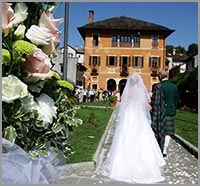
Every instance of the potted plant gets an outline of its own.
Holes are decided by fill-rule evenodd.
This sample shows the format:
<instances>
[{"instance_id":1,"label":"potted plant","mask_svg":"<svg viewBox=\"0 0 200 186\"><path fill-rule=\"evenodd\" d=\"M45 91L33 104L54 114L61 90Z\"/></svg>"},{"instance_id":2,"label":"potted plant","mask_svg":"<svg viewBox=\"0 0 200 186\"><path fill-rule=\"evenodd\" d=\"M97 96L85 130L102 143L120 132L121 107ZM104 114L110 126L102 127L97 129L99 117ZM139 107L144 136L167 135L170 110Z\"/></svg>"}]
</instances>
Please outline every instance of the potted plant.
<instances>
[{"instance_id":1,"label":"potted plant","mask_svg":"<svg viewBox=\"0 0 200 186\"><path fill-rule=\"evenodd\" d=\"M110 96L109 99L109 105L110 107L114 107L116 105L117 101L117 96Z\"/></svg>"}]
</instances>

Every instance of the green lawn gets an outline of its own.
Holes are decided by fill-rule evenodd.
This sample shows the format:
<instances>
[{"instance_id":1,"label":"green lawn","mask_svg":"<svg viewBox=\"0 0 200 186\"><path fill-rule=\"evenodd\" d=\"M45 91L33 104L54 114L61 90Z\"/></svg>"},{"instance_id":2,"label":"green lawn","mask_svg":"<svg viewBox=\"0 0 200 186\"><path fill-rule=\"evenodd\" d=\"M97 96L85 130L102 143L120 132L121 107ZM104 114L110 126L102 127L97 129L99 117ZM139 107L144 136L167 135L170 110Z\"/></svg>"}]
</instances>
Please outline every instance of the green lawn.
<instances>
[{"instance_id":1,"label":"green lawn","mask_svg":"<svg viewBox=\"0 0 200 186\"><path fill-rule=\"evenodd\" d=\"M87 102L83 103L79 103L79 105L83 105L92 106L104 106L108 107L109 106L109 102L107 101L105 102L89 102L85 103Z\"/></svg>"},{"instance_id":2,"label":"green lawn","mask_svg":"<svg viewBox=\"0 0 200 186\"><path fill-rule=\"evenodd\" d=\"M89 108L82 108L78 110L78 117L82 119L83 120L83 124L74 129L74 131L69 133L69 144L71 144L75 152L72 156L71 154L67 163L75 163L88 161L92 161L93 157L94 154L97 148L99 142L106 128L110 118L113 111L113 109L107 108L93 108L87 107Z\"/></svg>"},{"instance_id":3,"label":"green lawn","mask_svg":"<svg viewBox=\"0 0 200 186\"><path fill-rule=\"evenodd\" d=\"M176 133L184 139L188 141L195 146L198 147L198 115L197 113L193 113L189 111L187 111L177 110L177 113L175 117L175 129Z\"/></svg>"},{"instance_id":4,"label":"green lawn","mask_svg":"<svg viewBox=\"0 0 200 186\"><path fill-rule=\"evenodd\" d=\"M69 133L69 142L72 146L75 152L74 154L69 157L68 163L75 163L88 161L92 161L93 156L97 148L99 142L105 130L111 116L113 109L108 108L110 107L103 108L81 107L77 113L79 118L83 119L83 124L74 129L74 131ZM178 110L175 119L175 129L177 134L198 148L198 114L187 111ZM108 103L102 103L95 102L91 103L83 104L79 105L107 106Z\"/></svg>"}]
</instances>

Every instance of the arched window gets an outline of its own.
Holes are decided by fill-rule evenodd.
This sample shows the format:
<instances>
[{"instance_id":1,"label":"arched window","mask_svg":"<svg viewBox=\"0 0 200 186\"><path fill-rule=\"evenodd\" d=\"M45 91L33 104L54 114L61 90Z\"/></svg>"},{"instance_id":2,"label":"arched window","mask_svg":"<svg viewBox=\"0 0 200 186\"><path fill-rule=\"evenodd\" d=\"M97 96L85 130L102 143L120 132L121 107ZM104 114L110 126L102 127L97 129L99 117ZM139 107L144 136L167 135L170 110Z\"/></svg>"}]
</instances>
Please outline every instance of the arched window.
<instances>
[{"instance_id":1,"label":"arched window","mask_svg":"<svg viewBox=\"0 0 200 186\"><path fill-rule=\"evenodd\" d=\"M152 47L154 48L158 48L158 36L157 35L153 35L152 38Z\"/></svg>"},{"instance_id":2,"label":"arched window","mask_svg":"<svg viewBox=\"0 0 200 186\"><path fill-rule=\"evenodd\" d=\"M140 47L140 36L139 35L136 35L133 37L134 47Z\"/></svg>"},{"instance_id":3,"label":"arched window","mask_svg":"<svg viewBox=\"0 0 200 186\"><path fill-rule=\"evenodd\" d=\"M124 35L120 36L120 46L131 46L131 36L127 35Z\"/></svg>"},{"instance_id":4,"label":"arched window","mask_svg":"<svg viewBox=\"0 0 200 186\"><path fill-rule=\"evenodd\" d=\"M118 37L115 35L113 35L112 38L112 46L117 46L118 41Z\"/></svg>"}]
</instances>

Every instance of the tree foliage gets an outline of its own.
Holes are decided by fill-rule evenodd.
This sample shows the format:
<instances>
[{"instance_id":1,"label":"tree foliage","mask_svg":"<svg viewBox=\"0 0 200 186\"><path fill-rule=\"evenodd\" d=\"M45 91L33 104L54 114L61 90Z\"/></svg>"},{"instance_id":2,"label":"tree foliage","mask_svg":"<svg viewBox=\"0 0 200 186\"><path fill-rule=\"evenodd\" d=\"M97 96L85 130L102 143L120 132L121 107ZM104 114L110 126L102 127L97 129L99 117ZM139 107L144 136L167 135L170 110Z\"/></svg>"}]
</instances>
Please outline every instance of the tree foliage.
<instances>
[{"instance_id":1,"label":"tree foliage","mask_svg":"<svg viewBox=\"0 0 200 186\"><path fill-rule=\"evenodd\" d=\"M170 80L178 86L180 101L180 106L186 106L193 109L196 112L198 112L198 67L193 68L193 70L188 72L188 71L184 73L181 73Z\"/></svg>"},{"instance_id":2,"label":"tree foliage","mask_svg":"<svg viewBox=\"0 0 200 186\"><path fill-rule=\"evenodd\" d=\"M171 54L171 55L173 54L173 50L176 49L176 54L186 54L191 57L193 57L197 55L198 53L198 44L194 43L193 43L188 46L188 50L186 51L184 47L180 46L180 45L176 47L177 46L170 45L166 45L166 54Z\"/></svg>"},{"instance_id":3,"label":"tree foliage","mask_svg":"<svg viewBox=\"0 0 200 186\"><path fill-rule=\"evenodd\" d=\"M189 45L187 53L187 55L193 57L197 55L198 53L198 45L193 43L194 44Z\"/></svg>"},{"instance_id":4,"label":"tree foliage","mask_svg":"<svg viewBox=\"0 0 200 186\"><path fill-rule=\"evenodd\" d=\"M167 54L171 54L172 55L173 54L173 50L174 46L172 45L167 45L166 48L166 52Z\"/></svg>"}]
</instances>

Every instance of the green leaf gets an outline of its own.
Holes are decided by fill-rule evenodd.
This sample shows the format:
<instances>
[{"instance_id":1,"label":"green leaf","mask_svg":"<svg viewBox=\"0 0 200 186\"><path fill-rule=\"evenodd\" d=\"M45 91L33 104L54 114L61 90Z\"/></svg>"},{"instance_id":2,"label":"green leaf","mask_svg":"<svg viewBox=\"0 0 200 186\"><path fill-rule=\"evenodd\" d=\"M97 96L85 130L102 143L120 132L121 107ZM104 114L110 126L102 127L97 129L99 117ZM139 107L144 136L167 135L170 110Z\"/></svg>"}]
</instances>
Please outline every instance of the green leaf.
<instances>
[{"instance_id":1,"label":"green leaf","mask_svg":"<svg viewBox=\"0 0 200 186\"><path fill-rule=\"evenodd\" d=\"M20 99L16 99L15 101L14 99L13 112L13 114L14 112L16 116L17 115L21 113L22 108L22 104Z\"/></svg>"},{"instance_id":2,"label":"green leaf","mask_svg":"<svg viewBox=\"0 0 200 186\"><path fill-rule=\"evenodd\" d=\"M34 123L36 127L43 129L44 128L42 124L42 121L38 120L36 120L35 123ZM38 130L40 130L39 128Z\"/></svg>"},{"instance_id":3,"label":"green leaf","mask_svg":"<svg viewBox=\"0 0 200 186\"><path fill-rule=\"evenodd\" d=\"M14 143L17 136L18 136L16 132L16 129L12 126L8 126L10 127L6 127L4 130L4 138L12 142L13 143Z\"/></svg>"},{"instance_id":4,"label":"green leaf","mask_svg":"<svg viewBox=\"0 0 200 186\"><path fill-rule=\"evenodd\" d=\"M52 146L53 147L49 147L50 150L55 153L59 153L58 152L57 148L56 148Z\"/></svg>"},{"instance_id":5,"label":"green leaf","mask_svg":"<svg viewBox=\"0 0 200 186\"><path fill-rule=\"evenodd\" d=\"M62 87L70 89L72 92L74 90L74 86L70 83L64 80L59 80L57 81L58 85L60 85Z\"/></svg>"},{"instance_id":6,"label":"green leaf","mask_svg":"<svg viewBox=\"0 0 200 186\"><path fill-rule=\"evenodd\" d=\"M51 131L48 131L44 133L44 136L48 137L49 136L52 134L55 134Z\"/></svg>"},{"instance_id":7,"label":"green leaf","mask_svg":"<svg viewBox=\"0 0 200 186\"><path fill-rule=\"evenodd\" d=\"M40 142L39 141L38 148L41 149L47 148L46 147L45 141L44 143Z\"/></svg>"},{"instance_id":8,"label":"green leaf","mask_svg":"<svg viewBox=\"0 0 200 186\"><path fill-rule=\"evenodd\" d=\"M55 133L57 133L61 131L62 129L61 125L58 123L54 123L52 129Z\"/></svg>"},{"instance_id":9,"label":"green leaf","mask_svg":"<svg viewBox=\"0 0 200 186\"><path fill-rule=\"evenodd\" d=\"M76 126L77 127L78 126L77 123L69 119L68 118L67 123L68 125L72 126Z\"/></svg>"},{"instance_id":10,"label":"green leaf","mask_svg":"<svg viewBox=\"0 0 200 186\"><path fill-rule=\"evenodd\" d=\"M41 154L46 157L48 156L48 153L44 150L39 150L40 154Z\"/></svg>"},{"instance_id":11,"label":"green leaf","mask_svg":"<svg viewBox=\"0 0 200 186\"><path fill-rule=\"evenodd\" d=\"M19 123L18 124L22 134L22 136L25 136L29 131L28 126L22 123L17 122Z\"/></svg>"},{"instance_id":12,"label":"green leaf","mask_svg":"<svg viewBox=\"0 0 200 186\"><path fill-rule=\"evenodd\" d=\"M33 150L29 151L29 156L33 159L38 159L40 157L39 153Z\"/></svg>"},{"instance_id":13,"label":"green leaf","mask_svg":"<svg viewBox=\"0 0 200 186\"><path fill-rule=\"evenodd\" d=\"M54 77L58 80L62 79L61 78L61 77L58 72L55 72L53 76Z\"/></svg>"}]
</instances>

